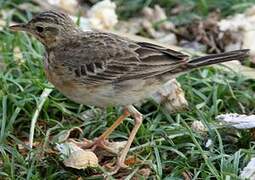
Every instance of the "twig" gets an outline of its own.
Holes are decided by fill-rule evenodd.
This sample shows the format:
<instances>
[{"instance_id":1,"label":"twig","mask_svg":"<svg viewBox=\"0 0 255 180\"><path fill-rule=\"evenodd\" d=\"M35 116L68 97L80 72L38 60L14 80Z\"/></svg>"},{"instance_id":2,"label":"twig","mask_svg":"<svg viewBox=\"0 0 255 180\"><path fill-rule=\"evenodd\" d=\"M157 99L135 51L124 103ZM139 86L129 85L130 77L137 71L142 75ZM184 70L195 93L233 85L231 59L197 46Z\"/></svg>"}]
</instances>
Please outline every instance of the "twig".
<instances>
[{"instance_id":1,"label":"twig","mask_svg":"<svg viewBox=\"0 0 255 180\"><path fill-rule=\"evenodd\" d=\"M46 100L49 95L53 90L54 89L45 88L42 93L39 100L39 105L38 103L36 109L32 118L30 130L29 141L29 146L32 150L33 142L34 134L35 126L37 119L42 108L44 103L45 103Z\"/></svg>"}]
</instances>

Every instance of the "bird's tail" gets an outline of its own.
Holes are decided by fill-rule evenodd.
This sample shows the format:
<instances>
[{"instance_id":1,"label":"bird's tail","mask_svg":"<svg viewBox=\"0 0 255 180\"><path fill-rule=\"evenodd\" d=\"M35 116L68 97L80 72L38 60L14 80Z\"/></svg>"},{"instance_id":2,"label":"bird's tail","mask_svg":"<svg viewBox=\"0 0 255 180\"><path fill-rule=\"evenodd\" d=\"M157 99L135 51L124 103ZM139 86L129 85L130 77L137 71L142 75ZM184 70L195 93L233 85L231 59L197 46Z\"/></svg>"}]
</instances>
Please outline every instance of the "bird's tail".
<instances>
[{"instance_id":1,"label":"bird's tail","mask_svg":"<svg viewBox=\"0 0 255 180\"><path fill-rule=\"evenodd\" d=\"M203 66L210 65L218 63L230 61L235 60L242 60L249 56L249 49L243 49L241 50L237 50L223 53L212 55L205 56L196 58L190 60L187 65L191 68L194 68Z\"/></svg>"}]
</instances>

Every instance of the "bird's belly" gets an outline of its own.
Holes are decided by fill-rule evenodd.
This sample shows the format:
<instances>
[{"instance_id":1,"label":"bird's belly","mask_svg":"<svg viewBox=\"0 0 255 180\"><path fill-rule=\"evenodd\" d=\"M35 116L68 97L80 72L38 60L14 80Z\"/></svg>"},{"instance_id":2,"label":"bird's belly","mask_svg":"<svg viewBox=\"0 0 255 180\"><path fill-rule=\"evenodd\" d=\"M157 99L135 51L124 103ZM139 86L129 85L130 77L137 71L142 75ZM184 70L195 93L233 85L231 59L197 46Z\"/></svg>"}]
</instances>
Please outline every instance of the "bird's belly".
<instances>
[{"instance_id":1,"label":"bird's belly","mask_svg":"<svg viewBox=\"0 0 255 180\"><path fill-rule=\"evenodd\" d=\"M87 105L91 105L100 107L115 106L123 106L127 105L132 104L140 100L141 97L135 96L133 93L130 97L130 94L120 93L118 94L114 92L109 90L104 90L110 88L111 90L111 87L105 87L104 85L104 87L90 91L85 88L81 88L76 90L72 93L62 91L62 93L72 100L78 103Z\"/></svg>"},{"instance_id":2,"label":"bird's belly","mask_svg":"<svg viewBox=\"0 0 255 180\"><path fill-rule=\"evenodd\" d=\"M91 105L100 107L115 106L124 106L138 103L145 99L150 97L151 94L159 88L161 84L157 83L153 83L142 80L133 80L131 81L127 81L115 84L112 83L95 86L90 86L74 84L66 86L67 85L54 84L58 90L70 99L78 103L87 105ZM150 85L148 87L148 82Z\"/></svg>"},{"instance_id":3,"label":"bird's belly","mask_svg":"<svg viewBox=\"0 0 255 180\"><path fill-rule=\"evenodd\" d=\"M126 80L119 82L105 83L97 85L92 86L85 83L79 82L79 80L75 80L71 78L68 79L67 76L62 76L56 73L52 70L45 63L45 69L46 75L49 81L61 92L67 97L73 101L81 104L90 105L101 107L114 106L124 106L139 103L143 100L150 97L151 94L160 88L162 84L173 77L167 76L166 80L161 80L157 78L139 79Z\"/></svg>"}]
</instances>

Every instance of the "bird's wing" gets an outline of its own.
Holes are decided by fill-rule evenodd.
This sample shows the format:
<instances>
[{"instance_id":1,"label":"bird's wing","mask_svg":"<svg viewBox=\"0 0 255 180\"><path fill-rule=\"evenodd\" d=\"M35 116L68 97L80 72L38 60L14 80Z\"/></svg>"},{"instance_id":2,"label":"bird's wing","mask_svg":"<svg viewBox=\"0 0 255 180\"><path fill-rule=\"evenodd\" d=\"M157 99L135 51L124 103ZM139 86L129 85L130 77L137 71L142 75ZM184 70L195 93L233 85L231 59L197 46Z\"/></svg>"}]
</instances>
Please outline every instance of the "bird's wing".
<instances>
[{"instance_id":1,"label":"bird's wing","mask_svg":"<svg viewBox=\"0 0 255 180\"><path fill-rule=\"evenodd\" d=\"M149 43L131 41L113 34L94 32L86 32L83 37L63 46L66 49L59 50L60 54L58 59L65 61L64 63L77 79L87 84L95 85L100 84L117 82L134 79L148 78L154 76L162 74L169 71L174 71L183 64L187 63L188 56L176 51L159 46Z\"/></svg>"}]
</instances>

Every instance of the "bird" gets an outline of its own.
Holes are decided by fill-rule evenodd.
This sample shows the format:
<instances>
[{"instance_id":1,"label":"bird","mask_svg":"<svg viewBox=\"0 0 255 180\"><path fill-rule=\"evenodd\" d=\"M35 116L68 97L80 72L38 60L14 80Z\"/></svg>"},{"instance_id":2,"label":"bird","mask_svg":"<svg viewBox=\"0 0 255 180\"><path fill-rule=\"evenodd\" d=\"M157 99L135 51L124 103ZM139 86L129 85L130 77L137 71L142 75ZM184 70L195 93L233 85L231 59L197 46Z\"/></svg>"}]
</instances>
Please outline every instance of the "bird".
<instances>
[{"instance_id":1,"label":"bird","mask_svg":"<svg viewBox=\"0 0 255 180\"><path fill-rule=\"evenodd\" d=\"M152 43L135 41L112 33L95 30L84 31L79 28L66 13L53 10L48 10L39 13L26 23L17 24L9 27L13 31L24 31L34 36L44 45L46 53L44 60L44 68L47 79L62 93L74 102L82 104L96 106L104 108L108 106L118 106L123 107L123 114L100 136L94 140L91 147L102 147L107 148L107 140L110 134L123 122L126 117L131 116L134 120L134 126L129 135L128 140L125 146L117 157L115 172L122 168L126 168L125 159L137 132L143 121L143 115L135 108L134 104L138 103L149 97L149 95L158 90L166 82L176 77L193 69L218 63L235 60L242 60L249 56L249 50L245 49L193 58L183 53L161 46Z\"/></svg>"}]
</instances>

